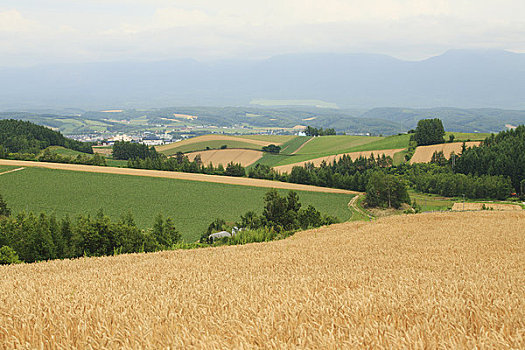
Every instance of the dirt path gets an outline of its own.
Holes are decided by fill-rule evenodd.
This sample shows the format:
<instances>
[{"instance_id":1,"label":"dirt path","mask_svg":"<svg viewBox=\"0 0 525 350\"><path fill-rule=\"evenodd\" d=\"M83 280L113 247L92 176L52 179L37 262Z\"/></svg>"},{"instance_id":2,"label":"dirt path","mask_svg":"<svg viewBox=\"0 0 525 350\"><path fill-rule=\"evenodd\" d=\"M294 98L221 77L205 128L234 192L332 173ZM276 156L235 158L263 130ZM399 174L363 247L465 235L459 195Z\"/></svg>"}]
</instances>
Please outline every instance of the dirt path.
<instances>
[{"instance_id":1,"label":"dirt path","mask_svg":"<svg viewBox=\"0 0 525 350\"><path fill-rule=\"evenodd\" d=\"M308 143L315 138L313 137L310 138L310 139L305 142L297 149L293 152L290 154L293 155L297 153Z\"/></svg>"},{"instance_id":2,"label":"dirt path","mask_svg":"<svg viewBox=\"0 0 525 350\"><path fill-rule=\"evenodd\" d=\"M6 171L5 172L1 172L0 175L4 175L10 173L18 171L25 169L24 167L20 167L22 168L18 168Z\"/></svg>"},{"instance_id":3,"label":"dirt path","mask_svg":"<svg viewBox=\"0 0 525 350\"><path fill-rule=\"evenodd\" d=\"M352 198L348 204L348 206L357 212L369 218L369 219L373 219L373 216L370 215L360 208L357 203L362 194L358 194Z\"/></svg>"},{"instance_id":4,"label":"dirt path","mask_svg":"<svg viewBox=\"0 0 525 350\"><path fill-rule=\"evenodd\" d=\"M255 179L243 177L233 177L190 173L150 170L96 166L69 164L38 162L8 160L0 159L0 165L31 167L86 172L125 175L153 177L217 183L267 188L286 189L300 191L349 194L357 194L360 192L338 189L312 186L259 179Z\"/></svg>"}]
</instances>

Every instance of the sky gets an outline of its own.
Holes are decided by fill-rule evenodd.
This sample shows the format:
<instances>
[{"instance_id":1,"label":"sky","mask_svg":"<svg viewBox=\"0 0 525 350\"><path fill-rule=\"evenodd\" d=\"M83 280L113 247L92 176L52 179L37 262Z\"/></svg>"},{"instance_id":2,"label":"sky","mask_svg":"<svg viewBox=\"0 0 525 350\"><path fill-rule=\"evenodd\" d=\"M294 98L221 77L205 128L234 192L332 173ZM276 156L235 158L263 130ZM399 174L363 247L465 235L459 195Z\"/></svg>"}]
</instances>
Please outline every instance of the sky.
<instances>
[{"instance_id":1,"label":"sky","mask_svg":"<svg viewBox=\"0 0 525 350\"><path fill-rule=\"evenodd\" d=\"M27 66L42 64L112 61L152 61L182 58L190 58L202 61L234 58L256 59L291 53L327 52L348 53L379 53L409 60L419 60L440 54L450 49L503 49L516 52L525 52L525 0L268 0L262 1L242 0L1 0L0 5L0 67Z\"/></svg>"}]
</instances>

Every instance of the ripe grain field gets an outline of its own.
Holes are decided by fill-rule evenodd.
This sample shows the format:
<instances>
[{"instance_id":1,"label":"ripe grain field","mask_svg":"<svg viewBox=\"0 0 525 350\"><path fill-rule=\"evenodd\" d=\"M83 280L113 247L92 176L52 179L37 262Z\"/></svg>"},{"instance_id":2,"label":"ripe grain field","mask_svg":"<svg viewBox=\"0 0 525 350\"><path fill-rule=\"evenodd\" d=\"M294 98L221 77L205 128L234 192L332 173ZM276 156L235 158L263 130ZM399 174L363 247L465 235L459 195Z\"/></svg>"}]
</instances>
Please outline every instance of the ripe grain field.
<instances>
[{"instance_id":1,"label":"ripe grain field","mask_svg":"<svg viewBox=\"0 0 525 350\"><path fill-rule=\"evenodd\" d=\"M410 161L411 164L418 163L427 163L431 161L434 152L443 152L445 158L449 159L452 152L456 154L460 154L461 153L463 142L456 142L454 143L447 143L425 146L421 146L417 147L415 152ZM465 142L466 147L468 148L481 145L479 141L474 141L470 142Z\"/></svg>"},{"instance_id":2,"label":"ripe grain field","mask_svg":"<svg viewBox=\"0 0 525 350\"><path fill-rule=\"evenodd\" d=\"M283 241L195 250L58 261L26 265L0 266L0 343L5 348L238 348L385 348L525 348L525 214L517 212L477 212L473 213L438 213L391 217L370 223L354 222L299 233Z\"/></svg>"}]
</instances>

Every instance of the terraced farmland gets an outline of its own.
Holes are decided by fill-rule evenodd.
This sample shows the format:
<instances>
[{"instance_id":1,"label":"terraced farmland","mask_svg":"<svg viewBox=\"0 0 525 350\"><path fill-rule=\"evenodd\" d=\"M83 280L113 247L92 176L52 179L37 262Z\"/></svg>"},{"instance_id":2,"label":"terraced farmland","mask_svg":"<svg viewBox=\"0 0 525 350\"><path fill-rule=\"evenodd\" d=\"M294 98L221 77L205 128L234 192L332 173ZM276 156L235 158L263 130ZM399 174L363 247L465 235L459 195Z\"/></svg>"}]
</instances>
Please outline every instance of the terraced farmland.
<instances>
[{"instance_id":1,"label":"terraced farmland","mask_svg":"<svg viewBox=\"0 0 525 350\"><path fill-rule=\"evenodd\" d=\"M521 212L477 212L473 213L438 213L391 217L368 223L346 223L298 233L286 240L265 243L194 250L57 261L24 265L0 266L0 344L7 348L298 348L334 349L339 348L446 348L455 349L489 348L520 349L525 347L524 327L525 307L525 214Z\"/></svg>"}]
</instances>

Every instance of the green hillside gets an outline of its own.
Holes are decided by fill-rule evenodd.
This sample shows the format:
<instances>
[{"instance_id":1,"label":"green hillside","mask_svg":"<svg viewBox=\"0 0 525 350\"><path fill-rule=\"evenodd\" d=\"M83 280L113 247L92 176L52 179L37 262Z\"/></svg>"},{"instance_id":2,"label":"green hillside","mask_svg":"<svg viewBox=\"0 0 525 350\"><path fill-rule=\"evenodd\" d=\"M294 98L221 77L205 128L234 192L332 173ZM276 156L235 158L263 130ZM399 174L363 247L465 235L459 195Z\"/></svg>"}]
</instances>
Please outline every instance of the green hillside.
<instances>
[{"instance_id":1,"label":"green hillside","mask_svg":"<svg viewBox=\"0 0 525 350\"><path fill-rule=\"evenodd\" d=\"M0 176L0 192L13 211L54 212L60 217L67 214L73 216L83 213L95 214L101 207L108 216L117 219L128 210L132 213L138 225L143 228L152 227L155 216L159 213L173 218L178 229L186 240L193 241L197 239L213 219L220 217L232 222L238 220L240 215L249 210L262 211L263 197L268 189L262 188L179 180L123 175L99 174L37 168L27 168L20 171ZM298 192L303 205L311 204L322 212L336 216L341 220L347 220L351 215L347 205L352 196L341 194L335 194L311 192Z\"/></svg>"},{"instance_id":2,"label":"green hillside","mask_svg":"<svg viewBox=\"0 0 525 350\"><path fill-rule=\"evenodd\" d=\"M410 135L405 134L385 137L353 136L326 136L316 137L304 145L296 154L284 156L279 155L275 156L269 155L264 157L258 162L268 165L275 166L291 164L331 155L354 152L393 149L402 149L408 147Z\"/></svg>"}]
</instances>

